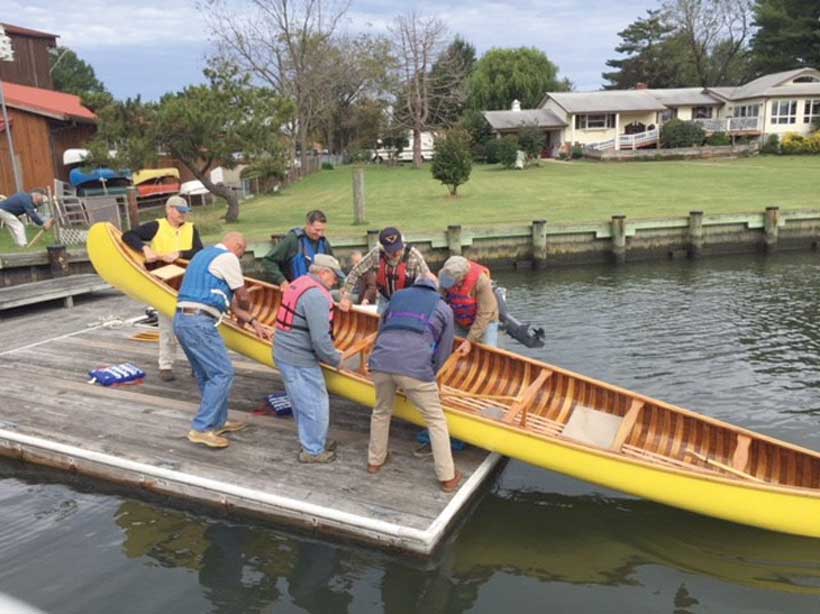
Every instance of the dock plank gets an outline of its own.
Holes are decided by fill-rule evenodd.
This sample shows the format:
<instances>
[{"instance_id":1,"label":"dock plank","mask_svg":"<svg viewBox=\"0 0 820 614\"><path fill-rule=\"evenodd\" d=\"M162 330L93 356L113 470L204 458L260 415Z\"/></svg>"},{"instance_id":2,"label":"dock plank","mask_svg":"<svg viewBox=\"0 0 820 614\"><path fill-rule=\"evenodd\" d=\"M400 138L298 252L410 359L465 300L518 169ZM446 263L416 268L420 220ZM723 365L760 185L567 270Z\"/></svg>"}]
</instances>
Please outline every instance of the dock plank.
<instances>
[{"instance_id":1,"label":"dock plank","mask_svg":"<svg viewBox=\"0 0 820 614\"><path fill-rule=\"evenodd\" d=\"M33 304L63 299L70 299L77 296L111 288L109 284L93 273L74 275L0 288L0 311ZM69 301L68 306L74 305Z\"/></svg>"}]
</instances>

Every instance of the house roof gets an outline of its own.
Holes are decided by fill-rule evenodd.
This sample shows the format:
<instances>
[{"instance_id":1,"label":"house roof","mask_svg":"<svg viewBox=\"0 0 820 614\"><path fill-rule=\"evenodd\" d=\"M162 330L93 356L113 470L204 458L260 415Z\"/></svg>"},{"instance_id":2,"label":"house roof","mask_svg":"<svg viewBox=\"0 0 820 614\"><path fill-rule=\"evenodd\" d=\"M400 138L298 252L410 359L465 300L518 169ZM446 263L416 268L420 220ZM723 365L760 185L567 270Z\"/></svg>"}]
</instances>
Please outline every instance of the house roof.
<instances>
[{"instance_id":1,"label":"house roof","mask_svg":"<svg viewBox=\"0 0 820 614\"><path fill-rule=\"evenodd\" d=\"M533 109L516 111L509 110L501 111L486 111L482 113L494 130L516 129L526 126L535 126L541 128L560 128L568 124L559 118L556 114L547 109Z\"/></svg>"},{"instance_id":2,"label":"house roof","mask_svg":"<svg viewBox=\"0 0 820 614\"><path fill-rule=\"evenodd\" d=\"M6 23L0 23L0 26L2 26L7 34L13 35L26 36L36 38L57 39L58 35L36 30L21 27Z\"/></svg>"},{"instance_id":3,"label":"house roof","mask_svg":"<svg viewBox=\"0 0 820 614\"><path fill-rule=\"evenodd\" d=\"M606 90L606 91L575 93L562 92L558 93L548 93L544 99L552 99L569 113L637 112L646 111L661 111L667 108L646 90Z\"/></svg>"},{"instance_id":4,"label":"house roof","mask_svg":"<svg viewBox=\"0 0 820 614\"><path fill-rule=\"evenodd\" d=\"M693 87L689 88L649 89L643 91L649 93L663 104L667 106L692 106L719 105L723 102L705 92L703 88L699 87Z\"/></svg>"},{"instance_id":5,"label":"house roof","mask_svg":"<svg viewBox=\"0 0 820 614\"><path fill-rule=\"evenodd\" d=\"M12 83L2 82L7 106L34 114L64 121L77 121L89 123L96 123L97 117L92 111L82 105L80 98L76 95Z\"/></svg>"},{"instance_id":6,"label":"house roof","mask_svg":"<svg viewBox=\"0 0 820 614\"><path fill-rule=\"evenodd\" d=\"M813 95L820 94L820 82L792 84L788 82L802 76L814 76L820 79L820 71L812 68L802 68L763 76L741 86L732 88L728 87L706 88L706 92L712 92L727 100L740 100L752 98L788 95Z\"/></svg>"}]
</instances>

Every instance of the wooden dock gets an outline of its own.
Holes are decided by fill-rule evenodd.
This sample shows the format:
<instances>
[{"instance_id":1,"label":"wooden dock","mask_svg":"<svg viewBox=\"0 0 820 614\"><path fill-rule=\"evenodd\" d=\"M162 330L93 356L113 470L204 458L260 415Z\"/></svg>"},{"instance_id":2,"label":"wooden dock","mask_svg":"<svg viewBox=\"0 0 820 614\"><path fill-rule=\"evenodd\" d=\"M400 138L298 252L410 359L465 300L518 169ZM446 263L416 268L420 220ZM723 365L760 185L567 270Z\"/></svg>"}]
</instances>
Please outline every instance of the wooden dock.
<instances>
[{"instance_id":1,"label":"wooden dock","mask_svg":"<svg viewBox=\"0 0 820 614\"><path fill-rule=\"evenodd\" d=\"M65 307L69 308L74 305L74 297L110 288L111 286L95 274L79 274L0 288L0 311L33 304L58 300L62 300Z\"/></svg>"},{"instance_id":2,"label":"wooden dock","mask_svg":"<svg viewBox=\"0 0 820 614\"><path fill-rule=\"evenodd\" d=\"M229 435L233 445L222 451L191 444L185 438L199 401L198 388L180 349L174 382L164 383L158 377L156 344L133 341L129 338L140 330L128 321L141 316L143 308L122 296L109 291L104 298L86 300L70 311L43 308L0 321L0 335L6 341L0 351L0 455L68 470L124 485L135 493L144 491L271 519L277 523L423 555L430 555L503 459L471 446L454 457L467 479L456 493L448 496L439 490L431 460L414 457L416 427L395 419L391 435L392 461L376 476L366 472L370 409L332 396L330 435L339 442L337 462L326 465L303 465L296 461L299 445L293 419L253 414L268 393L283 390L276 371L234 354L236 375L231 401L231 416L251 422L249 429ZM111 388L87 383L90 368L131 361L148 373L143 384Z\"/></svg>"}]
</instances>

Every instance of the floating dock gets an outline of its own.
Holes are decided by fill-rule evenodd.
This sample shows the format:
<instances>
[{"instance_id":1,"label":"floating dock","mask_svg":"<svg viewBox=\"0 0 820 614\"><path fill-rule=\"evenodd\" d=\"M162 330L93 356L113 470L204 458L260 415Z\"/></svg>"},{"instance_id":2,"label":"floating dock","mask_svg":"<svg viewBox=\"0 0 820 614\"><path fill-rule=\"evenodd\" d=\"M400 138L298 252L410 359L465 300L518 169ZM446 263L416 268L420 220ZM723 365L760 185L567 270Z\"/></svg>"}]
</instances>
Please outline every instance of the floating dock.
<instances>
[{"instance_id":1,"label":"floating dock","mask_svg":"<svg viewBox=\"0 0 820 614\"><path fill-rule=\"evenodd\" d=\"M113 290L101 297L84 300L71 310L41 308L4 312L0 325L2 369L0 373L0 456L63 469L122 485L136 493L146 491L186 502L197 502L231 512L263 517L279 524L422 555L430 555L501 464L502 457L471 447L455 454L456 465L466 476L458 492L449 495L439 491L431 459L414 457L416 427L394 419L390 443L392 459L377 476L366 473L370 409L331 395L331 436L339 442L338 461L327 465L305 465L297 462L299 444L293 419L253 413L263 407L265 395L284 389L276 371L232 353L236 374L231 400L231 418L249 421L249 428L229 435L233 445L220 451L189 443L186 437L201 395L180 348L173 383L162 382L158 376L157 345L130 339L141 330L134 323L142 313L142 308ZM144 383L111 388L87 383L89 369L125 362L133 363L147 372Z\"/></svg>"}]
</instances>

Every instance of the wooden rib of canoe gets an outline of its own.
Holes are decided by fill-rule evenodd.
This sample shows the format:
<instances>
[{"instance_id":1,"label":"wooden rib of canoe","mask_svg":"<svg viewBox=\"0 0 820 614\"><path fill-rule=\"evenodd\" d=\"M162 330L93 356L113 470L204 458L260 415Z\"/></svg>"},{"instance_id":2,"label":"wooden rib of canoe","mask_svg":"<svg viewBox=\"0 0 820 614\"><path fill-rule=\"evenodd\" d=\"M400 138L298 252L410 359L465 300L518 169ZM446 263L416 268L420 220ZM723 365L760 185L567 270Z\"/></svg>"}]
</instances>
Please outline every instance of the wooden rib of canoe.
<instances>
[{"instance_id":1,"label":"wooden rib of canoe","mask_svg":"<svg viewBox=\"0 0 820 614\"><path fill-rule=\"evenodd\" d=\"M439 380L451 435L469 443L544 468L672 506L757 527L820 538L820 454L514 353L475 344L465 356L455 352L441 370ZM181 275L162 281L145 269L143 258L122 244L119 232L109 224L96 224L89 233L88 253L100 277L135 299L151 305L168 316L174 313ZM342 369L323 366L329 391L371 407L375 404L375 392L366 365L378 328L378 316L358 309L345 312L336 309L334 329L336 346L347 356ZM219 329L229 348L274 368L270 343L259 340L250 330L226 318ZM251 311L264 325L273 326L281 297L278 287L246 277L253 303ZM396 403L396 415L413 423L424 424L415 407L400 395Z\"/></svg>"}]
</instances>

